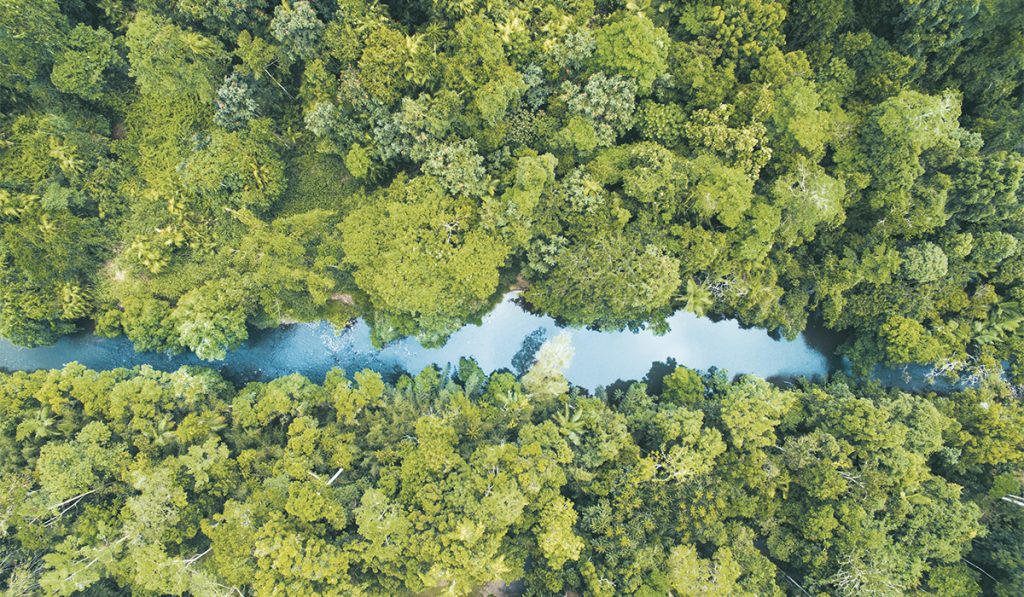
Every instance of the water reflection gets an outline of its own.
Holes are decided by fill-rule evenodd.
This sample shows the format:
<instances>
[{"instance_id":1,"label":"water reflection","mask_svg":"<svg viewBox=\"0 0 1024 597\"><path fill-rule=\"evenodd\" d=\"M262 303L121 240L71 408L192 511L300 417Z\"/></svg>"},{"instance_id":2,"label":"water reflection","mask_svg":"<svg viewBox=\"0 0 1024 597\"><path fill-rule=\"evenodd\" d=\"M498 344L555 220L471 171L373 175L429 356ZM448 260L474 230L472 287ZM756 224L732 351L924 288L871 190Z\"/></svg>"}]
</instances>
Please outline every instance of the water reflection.
<instances>
[{"instance_id":1,"label":"water reflection","mask_svg":"<svg viewBox=\"0 0 1024 597\"><path fill-rule=\"evenodd\" d=\"M90 368L101 370L147 364L162 370L172 370L187 364L211 366L235 381L264 380L296 372L320 382L329 369L339 367L351 372L368 367L388 375L403 371L416 372L431 364L456 366L460 357L473 357L486 372L505 368L519 373L527 368L540 344L560 331L551 318L527 313L516 304L514 295L509 295L477 325L468 325L453 335L443 347L425 350L415 339L403 339L378 350L370 343L368 326L360 320L339 334L328 323L298 324L253 333L251 340L219 362L204 362L191 355L168 356L154 353L136 353L126 338L108 339L85 334L63 338L53 346L25 349L0 340L0 367L13 371L60 367L75 360ZM773 339L762 329L743 329L733 320L714 321L681 311L668 320L672 331L659 337L648 331L602 332L584 329L569 329L577 355L566 374L571 383L590 389L622 379L642 379L655 361L672 361L702 371L714 366L733 374L750 373L765 377L823 377L830 371L830 359L801 336L792 341Z\"/></svg>"}]
</instances>

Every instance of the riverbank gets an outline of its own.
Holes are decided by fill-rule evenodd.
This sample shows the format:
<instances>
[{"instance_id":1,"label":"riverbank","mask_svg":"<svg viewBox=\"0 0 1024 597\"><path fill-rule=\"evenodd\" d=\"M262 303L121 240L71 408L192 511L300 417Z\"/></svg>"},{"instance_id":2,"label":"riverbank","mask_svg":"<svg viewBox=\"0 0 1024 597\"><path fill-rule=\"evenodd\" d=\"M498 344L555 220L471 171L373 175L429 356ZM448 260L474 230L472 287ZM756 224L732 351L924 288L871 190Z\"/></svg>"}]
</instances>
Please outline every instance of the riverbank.
<instances>
[{"instance_id":1,"label":"riverbank","mask_svg":"<svg viewBox=\"0 0 1024 597\"><path fill-rule=\"evenodd\" d=\"M696 370L721 369L732 375L752 373L781 385L800 377L820 381L836 371L849 370L849 365L828 352L820 333L808 332L793 340L773 339L766 330L741 327L735 320L712 320L681 311L669 318L671 330L662 336L646 331L603 332L576 328L560 328L552 318L527 312L517 304L515 293L509 293L477 325L469 324L454 334L443 347L428 349L412 338L401 339L378 349L371 344L368 324L359 319L340 331L326 322L287 325L265 330L253 330L249 340L221 361L204 361L189 352L177 355L137 352L126 338L103 338L87 333L65 337L49 347L20 348L0 339L0 368L11 370L55 369L76 361L97 371L146 365L166 372L188 365L210 367L236 384L266 380L297 372L319 383L330 369L341 368L351 373L363 369L375 370L391 380L402 372L416 373L429 365L455 368L462 357L472 357L486 373L506 368L519 373L543 340L563 331L569 332L577 356L565 374L570 383L591 390L625 380L645 379L660 364L682 365ZM880 370L878 377L884 384L905 389L948 391L958 387L944 379L928 380L929 367L914 367L906 369Z\"/></svg>"}]
</instances>

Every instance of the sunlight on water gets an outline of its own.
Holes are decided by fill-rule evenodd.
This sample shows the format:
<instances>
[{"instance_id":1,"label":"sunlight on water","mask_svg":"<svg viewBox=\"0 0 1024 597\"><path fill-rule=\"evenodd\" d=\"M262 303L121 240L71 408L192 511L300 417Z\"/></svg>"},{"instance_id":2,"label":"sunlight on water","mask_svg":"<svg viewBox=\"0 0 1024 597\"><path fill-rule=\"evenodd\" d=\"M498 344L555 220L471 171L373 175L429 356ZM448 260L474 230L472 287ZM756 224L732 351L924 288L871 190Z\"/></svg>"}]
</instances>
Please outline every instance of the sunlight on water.
<instances>
[{"instance_id":1,"label":"sunlight on water","mask_svg":"<svg viewBox=\"0 0 1024 597\"><path fill-rule=\"evenodd\" d=\"M415 339L405 338L377 350L371 344L368 326L361 320L339 333L327 323L300 324L254 333L249 342L229 354L225 361L204 363L192 355L168 356L150 353L136 353L125 338L107 339L85 334L64 338L53 346L25 349L0 340L0 367L12 370L56 368L75 360L96 370L147 364L166 371L187 364L204 364L218 369L235 380L266 379L297 372L319 382L330 368L340 367L352 372L366 367L390 374L402 369L414 373L432 364L457 366L460 357L473 357L485 372L513 368L513 360L529 338L550 338L560 331L551 318L529 314L516 304L514 295L509 295L478 325L469 325L456 332L442 348L425 349ZM824 376L830 364L826 356L808 344L803 335L793 341L776 341L762 329L743 329L734 321L713 321L680 311L669 320L671 331L659 337L648 331L601 332L584 329L569 329L577 355L566 374L571 383L591 389L622 379L640 379L649 371L652 362L673 359L679 364L702 370L715 366L732 374L751 373L764 377L781 376ZM528 364L531 351L522 352Z\"/></svg>"}]
</instances>

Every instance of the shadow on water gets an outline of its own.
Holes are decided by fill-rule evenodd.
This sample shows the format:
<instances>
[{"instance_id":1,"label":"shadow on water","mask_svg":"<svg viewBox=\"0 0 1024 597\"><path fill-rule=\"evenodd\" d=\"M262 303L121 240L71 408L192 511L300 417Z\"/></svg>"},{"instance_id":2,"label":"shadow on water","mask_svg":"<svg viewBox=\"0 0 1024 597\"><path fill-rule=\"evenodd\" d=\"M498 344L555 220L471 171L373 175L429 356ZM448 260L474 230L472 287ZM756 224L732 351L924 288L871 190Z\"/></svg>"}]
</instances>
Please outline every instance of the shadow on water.
<instances>
[{"instance_id":1,"label":"shadow on water","mask_svg":"<svg viewBox=\"0 0 1024 597\"><path fill-rule=\"evenodd\" d=\"M638 381L646 386L647 395L660 395L664 387L664 378L672 373L679 365L674 358L669 357L664 360L652 362L649 371L642 377L632 379L620 378L601 388L601 392L607 401L617 402L634 383Z\"/></svg>"},{"instance_id":2,"label":"shadow on water","mask_svg":"<svg viewBox=\"0 0 1024 597\"><path fill-rule=\"evenodd\" d=\"M810 347L828 358L828 367L830 371L836 371L844 369L843 359L839 354L839 347L848 339L849 334L845 332L837 332L827 328L821 315L815 312L808 320L806 328L802 334Z\"/></svg>"},{"instance_id":3,"label":"shadow on water","mask_svg":"<svg viewBox=\"0 0 1024 597\"><path fill-rule=\"evenodd\" d=\"M656 361L652 363L650 369L644 377L642 381L647 385L648 393L653 394L660 395L664 388L664 378L672 373L679 366L674 358L669 357L664 361Z\"/></svg>"}]
</instances>

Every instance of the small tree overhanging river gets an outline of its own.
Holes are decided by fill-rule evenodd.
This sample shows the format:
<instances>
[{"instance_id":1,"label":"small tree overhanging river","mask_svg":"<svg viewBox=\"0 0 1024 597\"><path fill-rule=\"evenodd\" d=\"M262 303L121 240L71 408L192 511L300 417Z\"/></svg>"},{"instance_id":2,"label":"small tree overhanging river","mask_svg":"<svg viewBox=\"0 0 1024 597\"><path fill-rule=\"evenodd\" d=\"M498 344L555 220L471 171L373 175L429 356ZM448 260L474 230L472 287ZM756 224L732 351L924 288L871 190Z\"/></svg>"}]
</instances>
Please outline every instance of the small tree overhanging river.
<instances>
[{"instance_id":1,"label":"small tree overhanging river","mask_svg":"<svg viewBox=\"0 0 1024 597\"><path fill-rule=\"evenodd\" d=\"M681 311L668 320L672 330L660 336L648 331L605 332L576 328L562 329L549 317L528 313L517 304L514 294L509 294L477 325L468 325L454 334L442 348L426 349L415 338L406 338L377 349L371 343L368 325L360 320L340 332L325 322L289 325L253 333L248 341L221 361L204 361L189 353L174 355L136 352L127 338L105 338L86 333L65 337L52 346L21 348L0 339L0 368L8 370L53 369L74 361L96 370L147 365L163 370L173 370L184 365L200 365L217 369L228 378L239 382L266 380L297 372L319 383L332 367L352 372L367 368L389 375L404 371L415 373L432 364L456 366L461 357L471 357L487 372L506 368L520 373L528 367L534 351L547 339L564 330L569 332L576 355L565 376L570 383L592 390L619 380L642 379L654 362L670 360L692 369L706 370L714 366L731 374L753 374L766 378L822 378L842 365L840 360L811 344L806 333L793 340L775 340L762 328L743 329L735 320L714 321ZM905 385L909 381L890 371L886 383Z\"/></svg>"}]
</instances>

